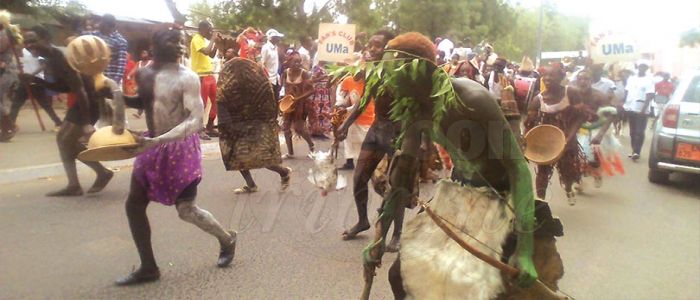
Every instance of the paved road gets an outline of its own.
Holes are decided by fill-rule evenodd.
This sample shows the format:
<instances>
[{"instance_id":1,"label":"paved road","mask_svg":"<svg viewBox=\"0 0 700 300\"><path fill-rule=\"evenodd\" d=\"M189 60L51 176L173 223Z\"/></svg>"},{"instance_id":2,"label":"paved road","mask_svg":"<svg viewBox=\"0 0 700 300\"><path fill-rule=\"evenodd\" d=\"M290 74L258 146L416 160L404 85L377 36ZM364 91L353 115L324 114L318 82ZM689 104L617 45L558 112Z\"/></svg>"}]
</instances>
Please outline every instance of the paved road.
<instances>
[{"instance_id":1,"label":"paved road","mask_svg":"<svg viewBox=\"0 0 700 300\"><path fill-rule=\"evenodd\" d=\"M18 125L20 129L16 136L8 143L4 143L0 144L0 170L31 167L42 165L60 163L58 151L56 144L56 135L54 126L44 111L40 109L39 111L46 128L46 132L41 130L34 112L29 104L25 104L24 108L20 110L17 121ZM138 119L131 115L137 111L133 109L128 109L125 114L130 130L142 131L146 131L145 117ZM54 106L58 116L63 117L66 113L66 107L58 101ZM31 155L26 155L27 151L31 151Z\"/></svg>"},{"instance_id":2,"label":"paved road","mask_svg":"<svg viewBox=\"0 0 700 300\"><path fill-rule=\"evenodd\" d=\"M0 299L102 299L206 298L223 299L356 299L362 290L360 251L368 242L368 233L356 241L342 242L339 233L355 221L355 212L349 191L333 194L326 198L319 197L305 177L310 162L307 158L288 161L295 171L290 190L282 194L276 192L279 184L276 174L265 170L253 172L262 191L250 196L234 196L231 190L243 184L240 174L226 172L217 156L205 159L204 179L200 186L198 204L211 211L225 226L239 230L239 247L232 268L218 270L214 264L219 251L216 241L193 226L179 220L174 208L155 204L149 208L155 252L163 275L159 282L136 287L118 288L112 286L113 280L138 266L138 258L129 233L123 205L128 189L130 169L122 169L104 192L96 196L60 199L44 198L44 194L63 185L66 179L61 177L0 186ZM554 186L549 201L554 212L564 222L565 234L558 244L565 266L565 275L559 287L578 299L700 299L700 186L698 177L678 176L670 186L651 185L646 180L646 164L627 163L628 176L608 178L602 188L581 196L576 207L567 206L560 187ZM387 268L396 256L388 253L384 259L386 266L379 271L373 290L373 299L391 299L391 294L386 277ZM85 173L80 175L84 185L90 185L93 174ZM376 209L380 199L373 195L369 209ZM431 194L431 186L425 186L421 192Z\"/></svg>"}]
</instances>

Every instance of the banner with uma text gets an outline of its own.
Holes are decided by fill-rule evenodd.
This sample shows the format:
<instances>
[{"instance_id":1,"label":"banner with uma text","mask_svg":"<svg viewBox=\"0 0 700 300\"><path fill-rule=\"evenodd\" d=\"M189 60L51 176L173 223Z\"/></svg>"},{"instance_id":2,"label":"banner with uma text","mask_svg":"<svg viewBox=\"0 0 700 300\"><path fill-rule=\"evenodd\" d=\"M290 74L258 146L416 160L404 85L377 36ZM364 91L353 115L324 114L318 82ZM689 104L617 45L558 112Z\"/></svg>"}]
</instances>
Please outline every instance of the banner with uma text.
<instances>
[{"instance_id":1,"label":"banner with uma text","mask_svg":"<svg viewBox=\"0 0 700 300\"><path fill-rule=\"evenodd\" d=\"M632 36L610 31L592 31L591 29L588 44L588 49L591 59L596 63L633 62L641 58L641 54L639 44Z\"/></svg>"},{"instance_id":2,"label":"banner with uma text","mask_svg":"<svg viewBox=\"0 0 700 300\"><path fill-rule=\"evenodd\" d=\"M318 49L318 61L347 63L352 61L355 42L355 24L341 24L321 23L319 26Z\"/></svg>"}]
</instances>

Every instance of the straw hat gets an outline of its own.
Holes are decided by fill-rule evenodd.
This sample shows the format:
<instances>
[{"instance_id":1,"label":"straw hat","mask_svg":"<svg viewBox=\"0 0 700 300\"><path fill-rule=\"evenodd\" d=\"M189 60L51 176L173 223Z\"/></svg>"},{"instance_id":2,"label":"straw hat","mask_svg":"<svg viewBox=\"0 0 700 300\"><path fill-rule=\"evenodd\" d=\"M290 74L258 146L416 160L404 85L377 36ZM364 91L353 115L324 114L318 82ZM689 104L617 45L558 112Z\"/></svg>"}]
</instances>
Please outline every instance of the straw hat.
<instances>
[{"instance_id":1,"label":"straw hat","mask_svg":"<svg viewBox=\"0 0 700 300\"><path fill-rule=\"evenodd\" d=\"M521 65L519 69L521 71L525 71L530 72L534 70L534 65L532 61L529 57L525 56L524 56L522 60Z\"/></svg>"},{"instance_id":2,"label":"straw hat","mask_svg":"<svg viewBox=\"0 0 700 300\"><path fill-rule=\"evenodd\" d=\"M280 101L279 104L279 108L281 112L286 113L291 112L293 108L295 103L295 99L293 95L287 94L289 95L285 95Z\"/></svg>"},{"instance_id":3,"label":"straw hat","mask_svg":"<svg viewBox=\"0 0 700 300\"><path fill-rule=\"evenodd\" d=\"M88 149L81 152L78 156L79 160L90 161L107 161L127 159L134 157L138 154L134 149L138 146L134 137L127 129L121 134L115 134L112 129L112 126L106 126L93 133L88 142Z\"/></svg>"},{"instance_id":4,"label":"straw hat","mask_svg":"<svg viewBox=\"0 0 700 300\"><path fill-rule=\"evenodd\" d=\"M558 161L564 151L566 144L566 138L563 132L556 126L543 124L533 128L525 134L525 145L524 156L529 160L539 165L550 165Z\"/></svg>"}]
</instances>

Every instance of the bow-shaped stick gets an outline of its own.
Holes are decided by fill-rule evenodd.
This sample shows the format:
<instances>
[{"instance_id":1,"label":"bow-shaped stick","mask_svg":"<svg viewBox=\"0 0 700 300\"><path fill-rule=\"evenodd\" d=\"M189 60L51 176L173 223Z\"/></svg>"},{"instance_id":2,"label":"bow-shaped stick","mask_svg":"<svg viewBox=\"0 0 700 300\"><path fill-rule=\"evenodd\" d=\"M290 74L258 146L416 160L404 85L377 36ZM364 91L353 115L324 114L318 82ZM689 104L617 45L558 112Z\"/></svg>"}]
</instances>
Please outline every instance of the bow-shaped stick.
<instances>
[{"instance_id":1,"label":"bow-shaped stick","mask_svg":"<svg viewBox=\"0 0 700 300\"><path fill-rule=\"evenodd\" d=\"M519 270L511 266L504 263L497 259L482 252L470 245L456 234L427 204L421 201L420 204L428 215L435 223L439 227L454 241L460 245L464 249L473 255L490 265L498 269L509 278L515 278L519 274ZM534 290L537 294L541 296L539 299L546 300L561 300L568 299L568 297L562 296L551 290L539 280L536 280L534 284L529 288Z\"/></svg>"}]
</instances>

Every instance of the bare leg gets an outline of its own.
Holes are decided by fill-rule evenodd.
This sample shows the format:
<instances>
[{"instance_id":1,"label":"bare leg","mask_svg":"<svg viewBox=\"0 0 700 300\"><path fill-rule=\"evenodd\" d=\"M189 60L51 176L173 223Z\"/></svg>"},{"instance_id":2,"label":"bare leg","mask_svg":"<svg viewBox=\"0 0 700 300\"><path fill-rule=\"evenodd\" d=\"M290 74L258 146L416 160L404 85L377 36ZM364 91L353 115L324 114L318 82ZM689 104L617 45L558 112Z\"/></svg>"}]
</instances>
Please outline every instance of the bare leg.
<instances>
[{"instance_id":1,"label":"bare leg","mask_svg":"<svg viewBox=\"0 0 700 300\"><path fill-rule=\"evenodd\" d=\"M363 149L360 153L357 165L354 171L354 185L353 189L356 207L358 214L358 223L351 228L343 232L343 239L345 240L354 238L360 232L368 230L370 226L367 214L368 196L368 183L372 174L381 160L386 155L382 151Z\"/></svg>"},{"instance_id":2,"label":"bare leg","mask_svg":"<svg viewBox=\"0 0 700 300\"><path fill-rule=\"evenodd\" d=\"M60 156L67 176L68 182L67 187L58 191L47 194L48 197L75 196L79 196L83 194L83 192L79 182L76 166L76 159L78 152L78 141L82 134L81 128L76 124L69 122L64 122L58 132L56 138Z\"/></svg>"},{"instance_id":3,"label":"bare leg","mask_svg":"<svg viewBox=\"0 0 700 300\"><path fill-rule=\"evenodd\" d=\"M394 230L392 236L392 238L386 249L387 252L398 252L400 248L400 239L402 231L405 209L400 209L395 217L393 222L394 226Z\"/></svg>"},{"instance_id":4,"label":"bare leg","mask_svg":"<svg viewBox=\"0 0 700 300\"><path fill-rule=\"evenodd\" d=\"M128 285L157 280L160 275L153 253L151 242L151 231L146 211L147 207L149 203L146 191L142 185L132 178L130 192L125 205L127 215L131 232L141 260L141 265L139 269L128 275L116 281L116 285Z\"/></svg>"},{"instance_id":5,"label":"bare leg","mask_svg":"<svg viewBox=\"0 0 700 300\"><path fill-rule=\"evenodd\" d=\"M286 190L289 186L291 178L290 176L292 171L292 169L288 167L284 167L281 165L276 165L278 166L267 167L267 169L275 172L279 174L281 179L281 190Z\"/></svg>"},{"instance_id":6,"label":"bare leg","mask_svg":"<svg viewBox=\"0 0 700 300\"><path fill-rule=\"evenodd\" d=\"M295 132L298 134L306 141L309 148L309 152L313 152L314 150L314 144L312 139L309 133L306 123L304 119L300 119L302 120L294 120L293 123Z\"/></svg>"},{"instance_id":7,"label":"bare leg","mask_svg":"<svg viewBox=\"0 0 700 300\"><path fill-rule=\"evenodd\" d=\"M403 285L401 274L401 270L400 255L399 255L391 266L389 270L389 280L393 294L395 299L405 299L406 295Z\"/></svg>"},{"instance_id":8,"label":"bare leg","mask_svg":"<svg viewBox=\"0 0 700 300\"><path fill-rule=\"evenodd\" d=\"M221 251L217 265L220 267L227 267L232 261L235 253L236 237L236 231L226 232L217 220L213 216L211 213L198 207L195 203L195 199L193 195L191 198L182 198L177 200L176 207L180 218L185 221L193 224L201 229L217 238L221 247Z\"/></svg>"},{"instance_id":9,"label":"bare leg","mask_svg":"<svg viewBox=\"0 0 700 300\"><path fill-rule=\"evenodd\" d=\"M241 170L238 172L240 172L246 183L246 187L247 185L250 189L251 188L257 187L252 176L252 175L249 170Z\"/></svg>"},{"instance_id":10,"label":"bare leg","mask_svg":"<svg viewBox=\"0 0 700 300\"><path fill-rule=\"evenodd\" d=\"M242 187L238 188L237 187L234 191L235 194L243 194L254 193L258 191L256 184L253 179L252 175L249 170L241 170L238 172L240 172L247 184Z\"/></svg>"},{"instance_id":11,"label":"bare leg","mask_svg":"<svg viewBox=\"0 0 700 300\"><path fill-rule=\"evenodd\" d=\"M552 174L553 169L552 166L537 166L536 171L536 192L538 198L544 200L546 195L547 188Z\"/></svg>"},{"instance_id":12,"label":"bare leg","mask_svg":"<svg viewBox=\"0 0 700 300\"><path fill-rule=\"evenodd\" d=\"M204 231L216 237L222 247L232 242L232 236L228 232L227 233L211 213L198 207L195 203L195 199L178 199L176 206L180 218L185 221L195 225Z\"/></svg>"},{"instance_id":13,"label":"bare leg","mask_svg":"<svg viewBox=\"0 0 700 300\"><path fill-rule=\"evenodd\" d=\"M89 167L95 172L97 176L91 188L86 192L89 194L97 193L104 189L109 182L114 176L114 172L106 168L99 162L79 160L83 163ZM86 149L85 146L80 143L77 143L76 147L77 149L77 154Z\"/></svg>"},{"instance_id":14,"label":"bare leg","mask_svg":"<svg viewBox=\"0 0 700 300\"><path fill-rule=\"evenodd\" d=\"M282 127L289 156L293 156L294 154L292 136L292 118L293 118L292 114L288 113L287 113L283 115L283 123Z\"/></svg>"}]
</instances>

